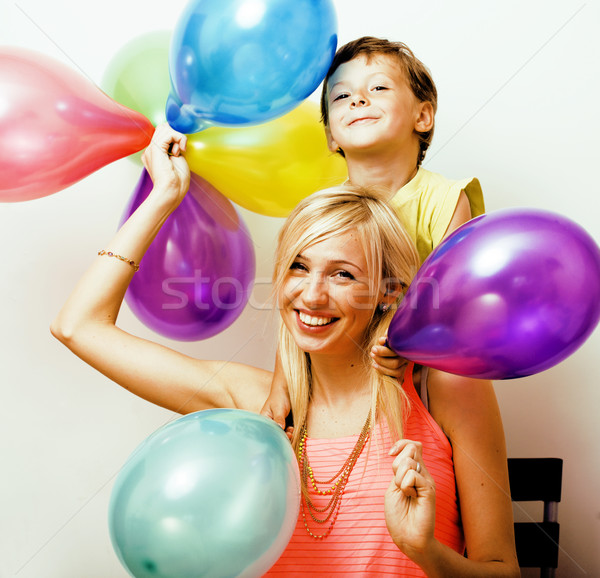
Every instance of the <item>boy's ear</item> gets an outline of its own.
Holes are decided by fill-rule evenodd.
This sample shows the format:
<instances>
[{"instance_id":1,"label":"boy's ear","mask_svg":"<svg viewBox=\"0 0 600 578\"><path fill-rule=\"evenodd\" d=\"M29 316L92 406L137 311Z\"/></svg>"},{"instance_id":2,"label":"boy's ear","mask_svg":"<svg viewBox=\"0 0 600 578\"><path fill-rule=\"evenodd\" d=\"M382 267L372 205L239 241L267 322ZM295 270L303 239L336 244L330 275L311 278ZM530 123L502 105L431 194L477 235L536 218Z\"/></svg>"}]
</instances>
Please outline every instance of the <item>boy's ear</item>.
<instances>
[{"instance_id":1,"label":"boy's ear","mask_svg":"<svg viewBox=\"0 0 600 578\"><path fill-rule=\"evenodd\" d=\"M434 114L433 105L429 102L421 102L419 105L419 113L415 123L415 131L420 132L426 132L430 131L433 127L434 123Z\"/></svg>"},{"instance_id":2,"label":"boy's ear","mask_svg":"<svg viewBox=\"0 0 600 578\"><path fill-rule=\"evenodd\" d=\"M330 152L335 153L337 152L339 147L338 146L336 142L333 138L331 134L331 131L329 126L325 126L325 132L327 141L327 145Z\"/></svg>"}]
</instances>

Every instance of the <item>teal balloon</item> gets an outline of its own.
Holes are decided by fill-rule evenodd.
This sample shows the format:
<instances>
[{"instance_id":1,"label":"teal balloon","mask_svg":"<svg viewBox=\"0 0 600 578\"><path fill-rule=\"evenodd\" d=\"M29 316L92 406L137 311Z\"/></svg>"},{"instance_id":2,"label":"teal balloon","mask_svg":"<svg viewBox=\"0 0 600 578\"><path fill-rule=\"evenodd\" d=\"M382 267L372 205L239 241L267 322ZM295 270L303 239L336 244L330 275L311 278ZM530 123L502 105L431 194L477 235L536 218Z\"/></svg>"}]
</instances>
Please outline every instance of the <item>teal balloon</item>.
<instances>
[{"instance_id":1,"label":"teal balloon","mask_svg":"<svg viewBox=\"0 0 600 578\"><path fill-rule=\"evenodd\" d=\"M235 126L258 124L278 117L292 110L318 88L332 61L337 45L337 21L333 0L191 0L177 22L170 47L169 64L171 90L166 107L167 122L175 129L186 134L198 132L212 125Z\"/></svg>"},{"instance_id":2,"label":"teal balloon","mask_svg":"<svg viewBox=\"0 0 600 578\"><path fill-rule=\"evenodd\" d=\"M224 578L243 575L248 577L261 576L275 563L289 542L297 521L300 504L300 480L296 457L283 430L271 420L247 411L228 409L213 409L193 413L178 419L157 430L134 451L118 475L112 491L109 508L109 528L113 546L123 566L136 578L188 578L203 577Z\"/></svg>"}]
</instances>

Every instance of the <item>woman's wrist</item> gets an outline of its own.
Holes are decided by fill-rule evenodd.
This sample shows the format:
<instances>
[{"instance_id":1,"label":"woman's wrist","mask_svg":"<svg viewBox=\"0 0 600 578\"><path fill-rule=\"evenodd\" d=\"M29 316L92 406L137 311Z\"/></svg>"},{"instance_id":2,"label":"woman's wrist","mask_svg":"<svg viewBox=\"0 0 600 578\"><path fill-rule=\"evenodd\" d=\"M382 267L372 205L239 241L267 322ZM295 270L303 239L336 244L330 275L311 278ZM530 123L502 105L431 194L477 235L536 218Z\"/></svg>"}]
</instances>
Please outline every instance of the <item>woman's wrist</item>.
<instances>
[{"instance_id":1,"label":"woman's wrist","mask_svg":"<svg viewBox=\"0 0 600 578\"><path fill-rule=\"evenodd\" d=\"M158 186L154 186L144 204L153 212L160 221L164 222L177 208L180 205L183 198L175 188L163 188Z\"/></svg>"},{"instance_id":2,"label":"woman's wrist","mask_svg":"<svg viewBox=\"0 0 600 578\"><path fill-rule=\"evenodd\" d=\"M165 222L175 210L179 204L170 195L164 194L164 191L158 191L155 187L143 202L127 220L113 239L104 249L127 257L139 265L145 253Z\"/></svg>"},{"instance_id":3,"label":"woman's wrist","mask_svg":"<svg viewBox=\"0 0 600 578\"><path fill-rule=\"evenodd\" d=\"M400 548L404 554L423 569L429 577L440 576L439 572L443 546L436 538L432 537L426 545L421 548L416 548L406 545Z\"/></svg>"}]
</instances>

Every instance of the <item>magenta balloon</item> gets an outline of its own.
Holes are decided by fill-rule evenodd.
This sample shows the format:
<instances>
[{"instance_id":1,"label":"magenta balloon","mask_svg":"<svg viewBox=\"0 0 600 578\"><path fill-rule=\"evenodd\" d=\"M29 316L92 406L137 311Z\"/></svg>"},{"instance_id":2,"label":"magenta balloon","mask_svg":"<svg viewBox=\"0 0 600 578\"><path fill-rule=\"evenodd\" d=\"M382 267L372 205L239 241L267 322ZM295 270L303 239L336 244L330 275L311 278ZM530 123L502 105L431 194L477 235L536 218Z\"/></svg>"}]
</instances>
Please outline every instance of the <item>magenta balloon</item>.
<instances>
[{"instance_id":1,"label":"magenta balloon","mask_svg":"<svg viewBox=\"0 0 600 578\"><path fill-rule=\"evenodd\" d=\"M541 210L507 209L478 217L459 228L434 250L421 267L393 319L388 332L388 343L398 354L410 360L451 373L484 379L510 379L538 373L559 363L581 346L597 325L600 318L600 250L589 234L577 224L562 216Z\"/></svg>"},{"instance_id":2,"label":"magenta balloon","mask_svg":"<svg viewBox=\"0 0 600 578\"><path fill-rule=\"evenodd\" d=\"M238 317L247 303L255 276L255 257L251 237L245 225L231 203L207 182L196 175L192 174L189 192L180 205L165 223L146 254L126 294L126 301L136 316L147 326L161 335L181 341L201 340L214 336L232 324ZM150 193L153 185L148 173L144 170L123 219L127 219Z\"/></svg>"},{"instance_id":3,"label":"magenta balloon","mask_svg":"<svg viewBox=\"0 0 600 578\"><path fill-rule=\"evenodd\" d=\"M113 161L137 152L148 145L154 131L152 124L143 115L115 102L85 77L68 66L43 54L16 47L0 47L0 201L11 202L31 200L52 194L69 186Z\"/></svg>"}]
</instances>

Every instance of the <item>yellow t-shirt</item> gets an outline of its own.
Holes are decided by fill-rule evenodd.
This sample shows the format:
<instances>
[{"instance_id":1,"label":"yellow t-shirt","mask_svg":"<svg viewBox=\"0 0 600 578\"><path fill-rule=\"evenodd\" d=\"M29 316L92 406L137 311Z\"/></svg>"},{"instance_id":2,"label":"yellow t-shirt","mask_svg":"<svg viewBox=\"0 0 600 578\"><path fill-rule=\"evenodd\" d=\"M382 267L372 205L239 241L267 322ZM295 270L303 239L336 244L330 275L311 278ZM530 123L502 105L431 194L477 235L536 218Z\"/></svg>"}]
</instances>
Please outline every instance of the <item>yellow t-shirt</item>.
<instances>
[{"instance_id":1,"label":"yellow t-shirt","mask_svg":"<svg viewBox=\"0 0 600 578\"><path fill-rule=\"evenodd\" d=\"M399 190L390 201L391 206L395 209L407 231L415 243L422 263L442 240L454 213L460 193L463 189L470 203L472 217L479 216L485 212L483 193L478 179L473 178L454 181L420 167L415 177Z\"/></svg>"}]
</instances>

